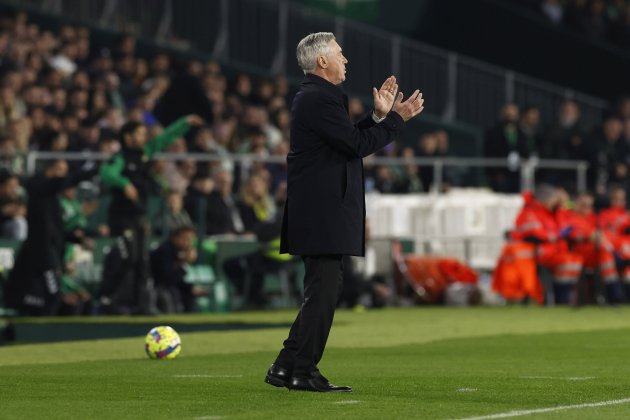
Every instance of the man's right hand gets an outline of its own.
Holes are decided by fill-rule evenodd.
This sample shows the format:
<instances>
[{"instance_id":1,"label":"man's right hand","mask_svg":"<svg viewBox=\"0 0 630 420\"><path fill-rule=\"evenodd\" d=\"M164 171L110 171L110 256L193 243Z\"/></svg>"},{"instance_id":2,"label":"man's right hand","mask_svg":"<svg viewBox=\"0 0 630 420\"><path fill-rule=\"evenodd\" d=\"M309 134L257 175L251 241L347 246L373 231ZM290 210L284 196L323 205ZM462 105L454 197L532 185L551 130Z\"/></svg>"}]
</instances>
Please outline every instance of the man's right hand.
<instances>
[{"instance_id":1,"label":"man's right hand","mask_svg":"<svg viewBox=\"0 0 630 420\"><path fill-rule=\"evenodd\" d=\"M420 114L424 109L423 105L424 101L422 98L422 93L417 89L406 101L402 102L403 98L403 93L399 92L393 106L392 110L400 115L403 119L406 122L411 119Z\"/></svg>"},{"instance_id":2,"label":"man's right hand","mask_svg":"<svg viewBox=\"0 0 630 420\"><path fill-rule=\"evenodd\" d=\"M123 191L126 198L135 203L138 199L138 192L134 185L130 183L125 186Z\"/></svg>"}]
</instances>

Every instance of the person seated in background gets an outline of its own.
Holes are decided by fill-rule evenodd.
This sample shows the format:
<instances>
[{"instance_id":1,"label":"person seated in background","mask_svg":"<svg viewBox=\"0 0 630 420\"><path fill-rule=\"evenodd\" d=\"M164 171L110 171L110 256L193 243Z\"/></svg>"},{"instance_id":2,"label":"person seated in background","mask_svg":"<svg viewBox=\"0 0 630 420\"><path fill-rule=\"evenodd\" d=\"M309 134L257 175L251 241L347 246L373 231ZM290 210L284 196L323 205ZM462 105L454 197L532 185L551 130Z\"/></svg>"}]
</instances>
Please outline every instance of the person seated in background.
<instances>
[{"instance_id":1,"label":"person seated in background","mask_svg":"<svg viewBox=\"0 0 630 420\"><path fill-rule=\"evenodd\" d=\"M206 232L207 206L208 199L214 188L214 182L208 170L198 171L193 177L184 197L184 208L190 217L194 225L201 230L199 232Z\"/></svg>"},{"instance_id":2,"label":"person seated in background","mask_svg":"<svg viewBox=\"0 0 630 420\"><path fill-rule=\"evenodd\" d=\"M61 276L61 302L58 315L75 315L90 314L92 309L90 293L76 279L76 268L75 256L81 249L91 251L94 247L94 237L109 236L109 229L107 225L101 225L94 229L89 229L87 217L97 209L98 201L94 199L81 202L77 197L77 186L71 185L60 192L59 201L61 206L63 223L67 243L64 255L64 264Z\"/></svg>"},{"instance_id":3,"label":"person seated in background","mask_svg":"<svg viewBox=\"0 0 630 420\"><path fill-rule=\"evenodd\" d=\"M568 231L567 239L571 252L580 255L583 259L584 267L598 272L600 280L605 287L606 300L610 303L618 303L621 299L621 292L618 273L615 261L614 248L607 236L598 226L597 217L593 210L594 198L591 193L582 193L576 198L574 210L564 207L557 211L558 221L561 231Z\"/></svg>"},{"instance_id":4,"label":"person seated in background","mask_svg":"<svg viewBox=\"0 0 630 420\"><path fill-rule=\"evenodd\" d=\"M77 266L74 260L75 248L69 245L64 256L64 265L60 280L61 300L57 315L77 316L80 315L91 315L93 308L91 297L89 291L75 280Z\"/></svg>"},{"instance_id":5,"label":"person seated in background","mask_svg":"<svg viewBox=\"0 0 630 420\"><path fill-rule=\"evenodd\" d=\"M583 256L570 251L566 239L570 233L570 229L561 230L555 214L560 204L561 197L557 189L545 184L538 187L533 196L527 196L523 207L517 217L515 228L511 235L513 240L529 243L535 248L536 263L550 270L553 275L553 286L556 303L568 304L571 300L573 290L581 274L583 265Z\"/></svg>"},{"instance_id":6,"label":"person seated in background","mask_svg":"<svg viewBox=\"0 0 630 420\"><path fill-rule=\"evenodd\" d=\"M264 306L267 302L267 298L262 294L265 274L275 273L291 267L294 258L287 254L280 254L280 237L282 222L282 212L276 210L286 201L286 182L280 185L276 193L275 200L268 193L268 183L262 176L254 174L247 179L241 191L241 196L237 204L244 225L245 233L253 234L261 244L261 249L251 254L238 257L226 261L223 268L235 286L239 294L243 295L247 304L253 306ZM295 273L291 273L291 284L295 284L294 277Z\"/></svg>"},{"instance_id":7,"label":"person seated in background","mask_svg":"<svg viewBox=\"0 0 630 420\"><path fill-rule=\"evenodd\" d=\"M21 191L20 183L17 176L8 171L4 170L0 172L0 237L4 239L22 240L26 239L28 227L26 220L26 206Z\"/></svg>"},{"instance_id":8,"label":"person seated in background","mask_svg":"<svg viewBox=\"0 0 630 420\"><path fill-rule=\"evenodd\" d=\"M208 195L207 206L206 233L210 235L239 234L243 232L245 228L240 213L232 196L233 182L232 172L222 169L215 173L214 177L215 189Z\"/></svg>"},{"instance_id":9,"label":"person seated in background","mask_svg":"<svg viewBox=\"0 0 630 420\"><path fill-rule=\"evenodd\" d=\"M195 263L197 259L197 252L195 246L196 238L195 229L191 226L180 226L171 231L168 239L150 253L150 262L157 298L157 307L160 312L167 313L195 312L196 308L196 298L205 295L206 291L202 288L191 285L185 281L186 273L186 265Z\"/></svg>"},{"instance_id":10,"label":"person seated in background","mask_svg":"<svg viewBox=\"0 0 630 420\"><path fill-rule=\"evenodd\" d=\"M182 194L175 190L170 190L166 194L165 203L166 208L164 213L161 215L162 219L160 224L155 226L155 232L158 236L165 237L172 231L182 226L194 226L188 213L184 208L184 201Z\"/></svg>"},{"instance_id":11,"label":"person seated in background","mask_svg":"<svg viewBox=\"0 0 630 420\"><path fill-rule=\"evenodd\" d=\"M626 208L626 193L623 188L616 186L612 186L609 190L609 194L610 206L600 211L598 218L598 225L612 243L617 258L617 262L622 273L622 280L626 294L626 298L630 298L630 214Z\"/></svg>"}]
</instances>

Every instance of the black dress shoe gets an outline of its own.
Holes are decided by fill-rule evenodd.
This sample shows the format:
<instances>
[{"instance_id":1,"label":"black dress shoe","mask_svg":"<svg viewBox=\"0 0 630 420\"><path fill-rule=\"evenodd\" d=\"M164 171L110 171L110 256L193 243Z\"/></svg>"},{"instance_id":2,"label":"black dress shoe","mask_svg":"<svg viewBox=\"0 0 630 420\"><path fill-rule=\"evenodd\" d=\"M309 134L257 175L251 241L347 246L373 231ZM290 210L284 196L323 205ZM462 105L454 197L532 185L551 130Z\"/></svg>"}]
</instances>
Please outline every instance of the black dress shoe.
<instances>
[{"instance_id":1,"label":"black dress shoe","mask_svg":"<svg viewBox=\"0 0 630 420\"><path fill-rule=\"evenodd\" d=\"M291 377L291 373L288 369L272 364L267 373L265 379L265 383L278 387L288 387Z\"/></svg>"},{"instance_id":2,"label":"black dress shoe","mask_svg":"<svg viewBox=\"0 0 630 420\"><path fill-rule=\"evenodd\" d=\"M330 392L352 392L352 388L348 386L338 386L330 383L327 378L324 377L319 370L315 370L311 372L311 377L315 378L319 378L321 382L322 381L328 385L329 391Z\"/></svg>"},{"instance_id":3,"label":"black dress shoe","mask_svg":"<svg viewBox=\"0 0 630 420\"><path fill-rule=\"evenodd\" d=\"M351 392L353 388L345 386L337 386L332 384L317 371L312 373L307 377L302 377L296 376L292 377L288 387L291 390L295 390L315 392Z\"/></svg>"}]
</instances>

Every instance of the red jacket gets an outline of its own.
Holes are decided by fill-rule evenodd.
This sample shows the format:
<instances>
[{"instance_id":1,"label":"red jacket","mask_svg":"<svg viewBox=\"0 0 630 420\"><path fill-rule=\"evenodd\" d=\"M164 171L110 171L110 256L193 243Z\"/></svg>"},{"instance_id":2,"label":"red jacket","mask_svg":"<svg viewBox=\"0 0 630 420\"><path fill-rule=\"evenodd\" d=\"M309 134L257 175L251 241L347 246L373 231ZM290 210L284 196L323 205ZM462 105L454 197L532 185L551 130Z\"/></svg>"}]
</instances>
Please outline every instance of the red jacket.
<instances>
[{"instance_id":1,"label":"red jacket","mask_svg":"<svg viewBox=\"0 0 630 420\"><path fill-rule=\"evenodd\" d=\"M626 230L630 225L630 214L624 207L611 207L600 212L598 220L598 223L601 228L610 235L616 236L625 235Z\"/></svg>"},{"instance_id":2,"label":"red jacket","mask_svg":"<svg viewBox=\"0 0 630 420\"><path fill-rule=\"evenodd\" d=\"M597 218L595 214L591 212L590 214L585 215L579 214L572 210L568 209L561 209L556 212L557 220L561 230L571 228L571 230L567 237L576 242L580 242L589 241L597 230Z\"/></svg>"},{"instance_id":3,"label":"red jacket","mask_svg":"<svg viewBox=\"0 0 630 420\"><path fill-rule=\"evenodd\" d=\"M566 242L559 240L560 227L557 221L555 213L544 206L533 198L526 198L526 203L517 217L514 230L512 233L512 239L520 241L531 239L535 239L540 243L538 249L539 254L544 255L544 254L567 250Z\"/></svg>"},{"instance_id":4,"label":"red jacket","mask_svg":"<svg viewBox=\"0 0 630 420\"><path fill-rule=\"evenodd\" d=\"M597 216L592 212L586 215L579 214L572 210L566 209L562 209L557 212L557 219L561 230L572 228L567 238L576 243L590 243L597 244L607 251L613 251L612 243L607 232L603 230L599 238L594 241L595 233L600 229Z\"/></svg>"}]
</instances>

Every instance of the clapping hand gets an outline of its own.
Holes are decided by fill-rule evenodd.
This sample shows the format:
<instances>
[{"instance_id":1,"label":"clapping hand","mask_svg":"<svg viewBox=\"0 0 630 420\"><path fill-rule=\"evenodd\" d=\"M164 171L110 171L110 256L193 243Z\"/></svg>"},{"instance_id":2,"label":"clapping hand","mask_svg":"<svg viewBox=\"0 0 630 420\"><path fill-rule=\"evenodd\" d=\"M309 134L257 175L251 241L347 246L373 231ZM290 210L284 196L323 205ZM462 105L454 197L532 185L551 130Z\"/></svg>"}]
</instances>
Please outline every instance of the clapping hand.
<instances>
[{"instance_id":1,"label":"clapping hand","mask_svg":"<svg viewBox=\"0 0 630 420\"><path fill-rule=\"evenodd\" d=\"M403 98L403 93L399 92L398 94L392 110L397 113L402 117L405 122L411 119L419 114L423 111L424 107L423 108L424 99L422 99L422 93L417 89L406 101L402 102Z\"/></svg>"},{"instance_id":2,"label":"clapping hand","mask_svg":"<svg viewBox=\"0 0 630 420\"><path fill-rule=\"evenodd\" d=\"M394 103L395 95L398 88L395 76L391 76L386 79L378 91L374 86L373 90L374 106L375 113L378 118L382 118L386 116L389 111L391 110Z\"/></svg>"}]
</instances>

